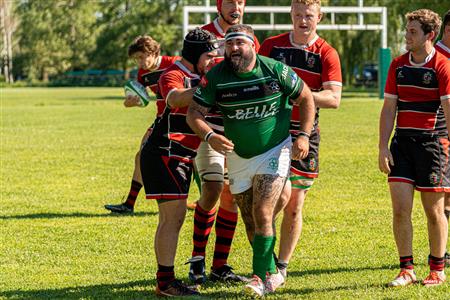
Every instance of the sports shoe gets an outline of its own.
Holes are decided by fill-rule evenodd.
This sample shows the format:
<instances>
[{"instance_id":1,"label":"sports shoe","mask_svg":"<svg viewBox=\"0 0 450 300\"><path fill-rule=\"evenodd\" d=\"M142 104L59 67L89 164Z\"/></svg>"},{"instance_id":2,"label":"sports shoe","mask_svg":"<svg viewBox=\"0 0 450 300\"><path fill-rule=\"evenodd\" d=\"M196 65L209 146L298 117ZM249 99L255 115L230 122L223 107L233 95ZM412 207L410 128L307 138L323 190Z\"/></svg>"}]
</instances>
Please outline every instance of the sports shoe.
<instances>
[{"instance_id":1,"label":"sports shoe","mask_svg":"<svg viewBox=\"0 0 450 300\"><path fill-rule=\"evenodd\" d=\"M244 286L244 291L251 296L255 296L262 297L265 295L265 286L261 279L256 275L253 275L252 279Z\"/></svg>"},{"instance_id":2,"label":"sports shoe","mask_svg":"<svg viewBox=\"0 0 450 300\"><path fill-rule=\"evenodd\" d=\"M444 258L446 267L450 267L450 253L448 252L446 252Z\"/></svg>"},{"instance_id":3,"label":"sports shoe","mask_svg":"<svg viewBox=\"0 0 450 300\"><path fill-rule=\"evenodd\" d=\"M443 284L446 280L446 276L444 272L445 271L430 271L429 275L422 281L422 284L427 287L437 286Z\"/></svg>"},{"instance_id":4,"label":"sports shoe","mask_svg":"<svg viewBox=\"0 0 450 300\"><path fill-rule=\"evenodd\" d=\"M394 280L388 283L388 287L400 287L405 286L416 283L417 281L416 275L414 271L414 270L409 271L406 269L401 269L400 272Z\"/></svg>"},{"instance_id":5,"label":"sports shoe","mask_svg":"<svg viewBox=\"0 0 450 300\"><path fill-rule=\"evenodd\" d=\"M205 258L202 256L194 256L185 264L190 263L189 278L193 283L197 284L201 284L205 282L207 278L205 268Z\"/></svg>"},{"instance_id":6,"label":"sports shoe","mask_svg":"<svg viewBox=\"0 0 450 300\"><path fill-rule=\"evenodd\" d=\"M110 204L108 205L104 205L105 209L109 210L114 213L127 214L131 214L134 212L134 208L133 207L129 207L122 203L123 204L114 205Z\"/></svg>"},{"instance_id":7,"label":"sports shoe","mask_svg":"<svg viewBox=\"0 0 450 300\"><path fill-rule=\"evenodd\" d=\"M268 274L264 283L265 287L265 292L267 293L271 293L275 292L276 289L284 285L285 281L285 278L279 269L277 269L277 273L272 274Z\"/></svg>"},{"instance_id":8,"label":"sports shoe","mask_svg":"<svg viewBox=\"0 0 450 300\"><path fill-rule=\"evenodd\" d=\"M199 292L195 289L186 285L186 284L179 280L174 280L164 289L160 289L157 285L155 292L158 296L174 297L199 295Z\"/></svg>"},{"instance_id":9,"label":"sports shoe","mask_svg":"<svg viewBox=\"0 0 450 300\"><path fill-rule=\"evenodd\" d=\"M216 269L211 268L211 272L209 277L211 281L236 282L249 282L249 279L243 276L237 275L232 271L233 269L232 267L226 264Z\"/></svg>"}]
</instances>

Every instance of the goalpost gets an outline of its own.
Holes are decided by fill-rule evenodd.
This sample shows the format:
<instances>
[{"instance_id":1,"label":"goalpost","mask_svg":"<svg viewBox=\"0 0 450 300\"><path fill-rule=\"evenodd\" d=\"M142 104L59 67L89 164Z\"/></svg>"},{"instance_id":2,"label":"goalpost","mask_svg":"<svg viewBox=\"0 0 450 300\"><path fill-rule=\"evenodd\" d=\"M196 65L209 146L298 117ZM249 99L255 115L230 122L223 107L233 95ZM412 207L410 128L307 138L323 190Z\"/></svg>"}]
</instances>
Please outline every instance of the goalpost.
<instances>
[{"instance_id":1,"label":"goalpost","mask_svg":"<svg viewBox=\"0 0 450 300\"><path fill-rule=\"evenodd\" d=\"M378 83L379 87L379 99L383 98L385 84L388 70L391 59L391 54L390 50L387 46L387 7L362 7L363 0L359 0L359 6L321 7L321 11L330 15L331 24L318 24L318 30L360 30L381 31L381 43L379 51ZM266 24L250 24L254 30L280 30L287 31L292 30L292 24L275 24L275 14L284 13L290 14L291 6L246 6L245 11L244 20L246 15L253 13L264 14L269 14L270 23ZM204 24L189 24L189 15L192 13L205 13L204 25L210 22L210 13L216 13L216 6L185 6L183 10L183 37L189 31ZM353 24L336 24L336 14L358 14L358 20ZM364 14L379 14L380 20L378 24L365 24L364 19Z\"/></svg>"}]
</instances>

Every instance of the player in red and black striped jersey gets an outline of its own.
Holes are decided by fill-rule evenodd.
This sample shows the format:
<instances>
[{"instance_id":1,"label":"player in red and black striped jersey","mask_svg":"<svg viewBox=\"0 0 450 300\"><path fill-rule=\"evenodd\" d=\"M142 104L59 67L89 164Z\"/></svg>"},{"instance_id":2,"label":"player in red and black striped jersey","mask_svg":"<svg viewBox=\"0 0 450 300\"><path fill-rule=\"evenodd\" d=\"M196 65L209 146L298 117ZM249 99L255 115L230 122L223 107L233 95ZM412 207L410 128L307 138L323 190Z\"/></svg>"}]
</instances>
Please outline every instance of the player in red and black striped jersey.
<instances>
[{"instance_id":1,"label":"player in red and black striped jersey","mask_svg":"<svg viewBox=\"0 0 450 300\"><path fill-rule=\"evenodd\" d=\"M187 205L187 200L193 168L193 163L200 140L192 131L186 122L186 112L195 91L192 87L198 84L200 77L208 71L214 64L218 46L214 34L198 28L189 32L184 39L182 54L182 59L171 66L160 76L159 88L166 105L161 117L155 121L152 132L141 150L141 171L147 199L157 199L159 214L159 221L155 236L155 252L158 264L156 293L161 296L185 296L198 294L199 293L174 278L174 262L180 229L185 217Z\"/></svg>"},{"instance_id":2,"label":"player in red and black striped jersey","mask_svg":"<svg viewBox=\"0 0 450 300\"><path fill-rule=\"evenodd\" d=\"M393 286L404 286L415 282L412 243L412 227L411 216L413 204L414 189L419 191L428 222L430 253L429 257L430 273L422 282L426 286L441 285L446 279L444 272L444 256L448 231L448 225L444 213L444 192L450 192L449 143L448 135L450 126L450 63L447 58L435 50L433 43L439 32L441 21L438 15L430 10L422 9L406 14L407 21L405 39L408 52L393 60L390 67L385 88L385 97L380 119L379 154L379 169L387 174L393 207L393 231L400 259L400 274L388 285ZM388 149L388 143L395 123L395 134Z\"/></svg>"},{"instance_id":3,"label":"player in red and black striped jersey","mask_svg":"<svg viewBox=\"0 0 450 300\"><path fill-rule=\"evenodd\" d=\"M217 152L206 142L202 140L195 161L197 169L202 181L201 197L197 204L194 216L194 228L192 257L189 261L190 265L189 277L192 282L200 284L206 281L205 262L206 249L210 233L214 224L216 236L210 279L214 281L241 281L246 279L235 274L227 262L238 218L238 209L233 200L226 177L225 159L224 155ZM225 32L234 24L239 24L244 14L245 0L218 0L217 5L218 17L212 22L201 27L213 33L217 36L220 48L220 56L216 60L217 64L223 60ZM218 134L223 134L223 117L220 111L215 107L208 112L206 119L210 127ZM259 43L255 36L255 47L259 50ZM220 196L219 210L215 208Z\"/></svg>"},{"instance_id":4,"label":"player in red and black striped jersey","mask_svg":"<svg viewBox=\"0 0 450 300\"><path fill-rule=\"evenodd\" d=\"M342 84L342 77L339 57L337 51L322 38L317 35L316 28L322 17L320 10L320 1L293 0L291 6L291 17L293 25L292 31L268 38L262 43L259 54L267 56L282 62L291 67L308 86L312 90L316 107L316 115L313 129L309 137L300 132L299 111L298 106L294 106L291 121L290 133L294 140L298 138L304 138L309 139L309 154L304 160L292 160L290 177L291 193L289 197L289 189L285 189L283 196L283 202L289 201L285 208L281 227L280 244L277 266L285 278L287 265L294 251L300 236L302 227L302 209L307 194L319 172L319 144L320 140L319 121L319 108L337 108L340 103Z\"/></svg>"},{"instance_id":5,"label":"player in red and black striped jersey","mask_svg":"<svg viewBox=\"0 0 450 300\"><path fill-rule=\"evenodd\" d=\"M443 16L442 32L442 36L440 41L438 41L435 45L436 50L445 56L450 60L450 10ZM445 193L445 214L447 219L447 223L449 223L450 211L450 193ZM447 251L445 255L446 265L448 268L450 265L450 253Z\"/></svg>"},{"instance_id":6,"label":"player in red and black striped jersey","mask_svg":"<svg viewBox=\"0 0 450 300\"><path fill-rule=\"evenodd\" d=\"M157 109L156 118L159 118L165 108L165 103L159 93L158 82L162 72L176 61L181 58L177 56L160 56L160 44L149 36L138 36L130 45L128 49L128 56L134 59L138 67L137 81L152 91L156 97L156 103ZM105 209L115 213L133 213L136 199L142 187L142 178L140 168L140 148L135 157L135 163L130 190L124 203L118 204L109 204L105 205ZM138 106L140 102L137 96L127 95L124 101L124 107L130 107ZM141 146L148 137L153 127L149 127L141 140Z\"/></svg>"},{"instance_id":7,"label":"player in red and black striped jersey","mask_svg":"<svg viewBox=\"0 0 450 300\"><path fill-rule=\"evenodd\" d=\"M444 16L443 20L442 29L442 35L441 40L438 41L435 45L436 50L445 56L450 60L450 9ZM450 202L449 205L450 207Z\"/></svg>"}]
</instances>

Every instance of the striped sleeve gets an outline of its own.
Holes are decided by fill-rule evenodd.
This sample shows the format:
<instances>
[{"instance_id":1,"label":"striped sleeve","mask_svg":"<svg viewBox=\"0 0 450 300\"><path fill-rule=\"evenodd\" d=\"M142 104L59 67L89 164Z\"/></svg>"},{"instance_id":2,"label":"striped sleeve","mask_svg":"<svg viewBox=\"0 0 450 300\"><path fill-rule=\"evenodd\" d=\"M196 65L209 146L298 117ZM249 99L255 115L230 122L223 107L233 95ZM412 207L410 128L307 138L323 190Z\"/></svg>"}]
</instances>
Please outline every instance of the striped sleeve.
<instances>
[{"instance_id":1,"label":"striped sleeve","mask_svg":"<svg viewBox=\"0 0 450 300\"><path fill-rule=\"evenodd\" d=\"M397 81L396 78L396 68L397 64L395 59L391 64L389 68L388 74L385 86L384 97L387 98L394 99L398 99Z\"/></svg>"}]
</instances>

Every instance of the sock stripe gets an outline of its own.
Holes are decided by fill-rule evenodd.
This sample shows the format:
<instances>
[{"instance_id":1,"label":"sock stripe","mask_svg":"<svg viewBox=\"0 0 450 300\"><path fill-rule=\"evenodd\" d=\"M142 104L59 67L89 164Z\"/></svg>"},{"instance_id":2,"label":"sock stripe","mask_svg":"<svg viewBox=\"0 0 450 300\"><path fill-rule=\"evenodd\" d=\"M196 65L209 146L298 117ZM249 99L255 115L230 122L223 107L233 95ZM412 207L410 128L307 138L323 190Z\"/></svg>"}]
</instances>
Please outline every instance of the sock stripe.
<instances>
[{"instance_id":1,"label":"sock stripe","mask_svg":"<svg viewBox=\"0 0 450 300\"><path fill-rule=\"evenodd\" d=\"M222 266L227 263L228 258L237 223L238 213L228 211L220 207L217 215L215 228L216 234L216 239L213 260L213 268L216 269Z\"/></svg>"},{"instance_id":2,"label":"sock stripe","mask_svg":"<svg viewBox=\"0 0 450 300\"><path fill-rule=\"evenodd\" d=\"M192 256L199 256L197 255L205 256L206 248L209 236L213 225L214 225L216 209L214 207L212 210L208 211L203 210L198 204L195 209L194 218L194 224L193 243L194 247L193 248Z\"/></svg>"}]
</instances>

